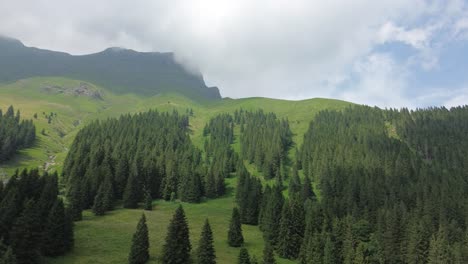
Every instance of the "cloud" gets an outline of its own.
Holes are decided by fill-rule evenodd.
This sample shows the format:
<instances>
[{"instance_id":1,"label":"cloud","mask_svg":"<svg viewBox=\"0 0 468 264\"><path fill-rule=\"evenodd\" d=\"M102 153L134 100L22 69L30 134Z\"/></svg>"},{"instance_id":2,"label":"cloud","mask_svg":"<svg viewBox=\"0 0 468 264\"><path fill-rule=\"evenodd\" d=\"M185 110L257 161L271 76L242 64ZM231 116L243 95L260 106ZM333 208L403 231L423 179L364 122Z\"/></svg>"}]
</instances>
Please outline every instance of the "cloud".
<instances>
[{"instance_id":1,"label":"cloud","mask_svg":"<svg viewBox=\"0 0 468 264\"><path fill-rule=\"evenodd\" d=\"M252 1L244 0L233 1L223 0L177 0L173 1L151 0L126 1L122 0L81 1L39 0L32 1L20 0L12 1L0 0L0 33L20 39L28 45L80 54L100 51L110 46L118 46L145 51L174 51L178 59L190 68L195 68L202 72L208 84L219 86L223 96L237 97L258 96L295 99L315 97L329 97L345 93L342 89L344 83L356 88L355 93L373 92L372 97L362 93L359 97L378 105L386 105L390 101L367 88L372 82L390 87L386 82L375 80L371 81L372 67L381 74L380 78L394 81L382 71L387 69L380 63L387 63L391 73L399 73L398 66L379 56L372 62L376 46L393 41L404 42L418 50L419 61L425 61L429 70L439 63L431 49L424 49L432 46L433 32L417 24L421 17L436 16L442 8L457 12L464 7L455 1L446 8L443 1L407 0L382 1L362 0L351 1L265 0ZM358 83L350 83L358 73L354 67L357 62L366 64ZM402 86L396 90L409 89L398 82L392 84Z\"/></svg>"},{"instance_id":2,"label":"cloud","mask_svg":"<svg viewBox=\"0 0 468 264\"><path fill-rule=\"evenodd\" d=\"M455 37L466 39L468 39L468 17L465 17L460 19L455 23L454 32Z\"/></svg>"},{"instance_id":3,"label":"cloud","mask_svg":"<svg viewBox=\"0 0 468 264\"><path fill-rule=\"evenodd\" d=\"M394 23L389 21L384 24L380 29L378 35L378 42L383 43L395 41L399 41L409 45L417 49L422 49L427 48L430 39L431 33L432 33L430 29L417 28L408 30L402 27L398 27L393 24Z\"/></svg>"},{"instance_id":4,"label":"cloud","mask_svg":"<svg viewBox=\"0 0 468 264\"><path fill-rule=\"evenodd\" d=\"M459 106L468 105L468 88L467 88L457 91L452 97L447 99L443 104L444 106L449 107L454 107Z\"/></svg>"},{"instance_id":5,"label":"cloud","mask_svg":"<svg viewBox=\"0 0 468 264\"><path fill-rule=\"evenodd\" d=\"M376 101L380 107L401 107L405 106L410 107L414 104L406 99L405 91L408 87L408 83L407 79L408 75L406 68L396 62L390 54L382 53L373 53L361 60L356 62L353 68L353 73L356 79L344 92L338 94L338 97L355 102L370 105L376 105Z\"/></svg>"}]
</instances>

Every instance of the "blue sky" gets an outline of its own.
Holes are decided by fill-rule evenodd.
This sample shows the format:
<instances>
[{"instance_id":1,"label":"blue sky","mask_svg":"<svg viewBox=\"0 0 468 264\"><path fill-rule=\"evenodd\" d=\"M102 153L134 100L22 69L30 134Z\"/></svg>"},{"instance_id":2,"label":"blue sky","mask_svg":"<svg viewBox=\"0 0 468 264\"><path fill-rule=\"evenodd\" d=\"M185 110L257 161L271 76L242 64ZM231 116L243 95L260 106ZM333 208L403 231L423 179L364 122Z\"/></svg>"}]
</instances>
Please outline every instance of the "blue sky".
<instances>
[{"instance_id":1,"label":"blue sky","mask_svg":"<svg viewBox=\"0 0 468 264\"><path fill-rule=\"evenodd\" d=\"M111 46L116 46L143 51L172 51L187 68L201 70L207 83L219 87L222 95L235 98L257 96L291 99L305 99L315 97L335 98L382 107L399 107L454 106L468 103L468 2L461 0L363 0L347 1L335 0L321 1L299 0L237 0L177 0L173 1L153 0L127 1L123 0L79 1L42 0L30 1L23 0L9 1L0 0L0 34L20 39L27 45L79 54L97 52Z\"/></svg>"}]
</instances>

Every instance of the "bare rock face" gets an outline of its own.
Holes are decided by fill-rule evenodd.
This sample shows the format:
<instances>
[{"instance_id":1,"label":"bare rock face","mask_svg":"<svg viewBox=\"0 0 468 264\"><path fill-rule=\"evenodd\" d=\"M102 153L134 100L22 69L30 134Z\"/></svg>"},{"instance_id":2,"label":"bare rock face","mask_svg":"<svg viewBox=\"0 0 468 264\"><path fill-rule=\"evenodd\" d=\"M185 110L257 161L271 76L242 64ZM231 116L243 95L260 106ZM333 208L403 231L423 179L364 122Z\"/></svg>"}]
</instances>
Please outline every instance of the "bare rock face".
<instances>
[{"instance_id":1,"label":"bare rock face","mask_svg":"<svg viewBox=\"0 0 468 264\"><path fill-rule=\"evenodd\" d=\"M95 89L92 85L89 84L84 82L80 82L79 86L73 87L65 87L57 85L45 85L40 89L45 92L55 94L63 94L75 96L83 96L88 97L99 100L103 100L101 93Z\"/></svg>"}]
</instances>

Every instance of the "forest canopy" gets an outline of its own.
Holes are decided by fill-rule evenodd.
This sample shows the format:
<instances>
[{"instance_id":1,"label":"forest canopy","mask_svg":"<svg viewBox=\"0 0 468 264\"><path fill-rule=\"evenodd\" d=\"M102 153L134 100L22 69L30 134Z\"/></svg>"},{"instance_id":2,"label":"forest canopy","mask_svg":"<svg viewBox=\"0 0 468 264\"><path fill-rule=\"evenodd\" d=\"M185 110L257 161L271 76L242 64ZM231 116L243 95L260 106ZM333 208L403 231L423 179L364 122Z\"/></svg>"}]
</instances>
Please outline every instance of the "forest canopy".
<instances>
[{"instance_id":1,"label":"forest canopy","mask_svg":"<svg viewBox=\"0 0 468 264\"><path fill-rule=\"evenodd\" d=\"M13 106L10 106L4 114L1 108L0 111L0 162L10 159L14 153L18 150L32 146L35 140L36 136L36 130L32 120L21 120L19 110L15 113Z\"/></svg>"}]
</instances>

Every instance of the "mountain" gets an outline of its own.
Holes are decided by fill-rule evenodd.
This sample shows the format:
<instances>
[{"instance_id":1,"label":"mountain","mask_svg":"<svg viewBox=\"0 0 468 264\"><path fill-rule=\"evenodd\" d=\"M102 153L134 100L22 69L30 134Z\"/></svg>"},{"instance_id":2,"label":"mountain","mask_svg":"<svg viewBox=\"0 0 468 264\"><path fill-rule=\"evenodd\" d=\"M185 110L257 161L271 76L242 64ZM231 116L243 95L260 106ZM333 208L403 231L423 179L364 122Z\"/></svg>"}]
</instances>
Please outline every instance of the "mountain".
<instances>
[{"instance_id":1,"label":"mountain","mask_svg":"<svg viewBox=\"0 0 468 264\"><path fill-rule=\"evenodd\" d=\"M9 83L26 78L35 77L57 76L86 81L107 88L113 92L120 94L131 93L147 96L168 92L175 92L192 98L205 99L220 99L221 96L217 87L207 87L200 73L193 73L189 71L176 61L173 53L143 52L119 48L109 48L101 52L93 54L76 56L61 52L40 49L26 46L18 40L4 37L0 37L0 82Z\"/></svg>"}]
</instances>

